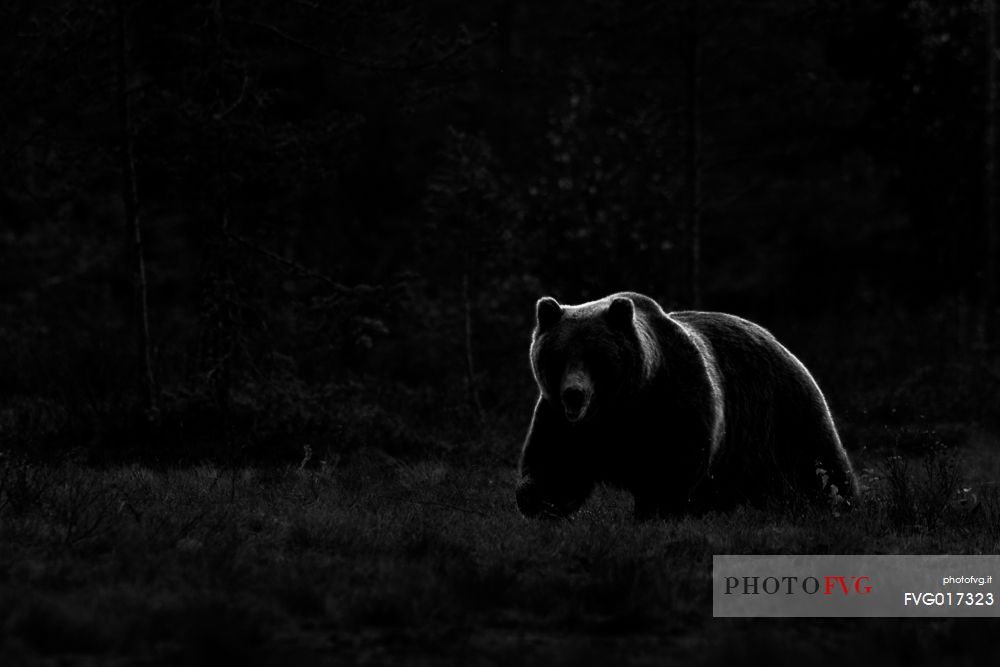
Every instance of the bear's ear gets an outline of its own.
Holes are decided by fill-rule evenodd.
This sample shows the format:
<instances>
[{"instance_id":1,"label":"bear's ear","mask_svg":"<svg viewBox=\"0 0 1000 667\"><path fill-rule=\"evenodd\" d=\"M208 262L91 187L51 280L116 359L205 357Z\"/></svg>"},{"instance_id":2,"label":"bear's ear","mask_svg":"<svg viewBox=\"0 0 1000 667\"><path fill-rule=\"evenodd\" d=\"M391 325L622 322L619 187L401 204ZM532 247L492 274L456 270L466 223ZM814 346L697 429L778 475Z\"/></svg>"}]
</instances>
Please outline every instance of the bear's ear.
<instances>
[{"instance_id":1,"label":"bear's ear","mask_svg":"<svg viewBox=\"0 0 1000 667\"><path fill-rule=\"evenodd\" d=\"M614 328L622 330L626 330L632 327L634 312L634 305L632 301L625 297L617 297L612 300L607 312L607 319L610 325Z\"/></svg>"},{"instance_id":2,"label":"bear's ear","mask_svg":"<svg viewBox=\"0 0 1000 667\"><path fill-rule=\"evenodd\" d=\"M542 331L546 330L555 325L561 319L562 313L562 308L558 302L552 297L544 297L539 299L536 305L536 317L538 329Z\"/></svg>"}]
</instances>

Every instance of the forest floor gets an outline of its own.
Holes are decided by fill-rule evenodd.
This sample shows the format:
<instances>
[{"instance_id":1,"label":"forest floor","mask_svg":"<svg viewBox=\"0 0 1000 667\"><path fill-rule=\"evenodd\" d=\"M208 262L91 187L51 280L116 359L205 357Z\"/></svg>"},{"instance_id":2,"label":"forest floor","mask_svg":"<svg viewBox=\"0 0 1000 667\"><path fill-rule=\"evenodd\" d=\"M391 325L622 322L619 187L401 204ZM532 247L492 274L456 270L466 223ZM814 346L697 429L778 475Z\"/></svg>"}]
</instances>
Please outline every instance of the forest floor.
<instances>
[{"instance_id":1,"label":"forest floor","mask_svg":"<svg viewBox=\"0 0 1000 667\"><path fill-rule=\"evenodd\" d=\"M229 469L211 466L158 470L141 467L44 466L0 458L0 664L286 664L730 664L757 655L773 665L849 664L853 661L917 664L974 664L995 653L995 622L983 619L713 619L711 608L711 565L713 553L994 553L1000 550L1000 456L991 440L973 437L963 449L907 459L873 455L857 462L868 494L860 509L839 515L822 508L776 511L742 508L726 513L640 523L632 521L629 495L602 488L572 520L556 522L523 520L513 504L514 470L438 460L404 462L373 454L349 465Z\"/></svg>"}]
</instances>

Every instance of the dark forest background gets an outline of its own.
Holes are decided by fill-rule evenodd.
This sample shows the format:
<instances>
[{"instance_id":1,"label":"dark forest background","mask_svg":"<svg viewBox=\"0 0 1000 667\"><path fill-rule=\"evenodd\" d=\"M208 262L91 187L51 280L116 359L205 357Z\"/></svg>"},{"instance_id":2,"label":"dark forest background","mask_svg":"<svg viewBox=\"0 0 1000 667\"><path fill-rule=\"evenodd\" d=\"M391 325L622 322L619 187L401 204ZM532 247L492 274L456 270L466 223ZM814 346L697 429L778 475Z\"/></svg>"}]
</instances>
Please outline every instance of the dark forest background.
<instances>
[{"instance_id":1,"label":"dark forest background","mask_svg":"<svg viewBox=\"0 0 1000 667\"><path fill-rule=\"evenodd\" d=\"M0 445L39 454L77 450L89 458L299 460L305 445L328 458L375 447L395 456L454 453L514 460L535 396L526 358L535 300L546 293L571 304L627 289L649 294L669 309L693 307L733 312L766 325L815 371L853 450L900 437L900 426L957 434L995 421L997 390L995 143L995 40L984 0L681 2L360 1L255 3L242 0L82 2L10 0L0 6Z\"/></svg>"},{"instance_id":2,"label":"dark forest background","mask_svg":"<svg viewBox=\"0 0 1000 667\"><path fill-rule=\"evenodd\" d=\"M245 0L1 0L0 5L0 664L251 664L729 664L759 656L761 664L985 664L996 655L993 629L971 619L714 619L711 610L713 554L987 554L1000 552L1000 372L997 46L995 0L550 0L290 0L262 3ZM566 522L528 521L515 511L513 470L536 396L527 358L536 300L545 294L576 304L622 289L647 293L668 309L697 308L732 312L766 326L811 369L827 395L864 494L856 506L771 505L635 522L631 495L604 487Z\"/></svg>"}]
</instances>

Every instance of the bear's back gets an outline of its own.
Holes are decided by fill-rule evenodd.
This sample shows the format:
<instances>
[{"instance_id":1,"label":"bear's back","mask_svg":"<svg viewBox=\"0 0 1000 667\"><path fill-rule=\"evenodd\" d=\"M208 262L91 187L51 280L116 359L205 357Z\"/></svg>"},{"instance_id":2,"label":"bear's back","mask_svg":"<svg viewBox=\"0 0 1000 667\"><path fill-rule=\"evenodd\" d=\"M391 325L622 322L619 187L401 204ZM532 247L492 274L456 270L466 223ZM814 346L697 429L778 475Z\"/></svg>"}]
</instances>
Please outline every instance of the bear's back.
<instances>
[{"instance_id":1,"label":"bear's back","mask_svg":"<svg viewBox=\"0 0 1000 667\"><path fill-rule=\"evenodd\" d=\"M766 329L750 321L724 313L692 311L668 313L668 318L696 332L709 342L722 377L728 425L718 480L727 492L743 485L737 496L752 498L754 489L763 496L771 496L777 489L756 488L756 483L748 484L746 470L758 471L759 478L773 480L779 488L797 486L792 478L805 479L813 475L814 459L844 456L825 399L817 384L805 366ZM774 467L775 460L786 462L784 466Z\"/></svg>"},{"instance_id":2,"label":"bear's back","mask_svg":"<svg viewBox=\"0 0 1000 667\"><path fill-rule=\"evenodd\" d=\"M800 391L804 373L809 377L803 365L765 328L748 320L727 313L700 311L674 311L666 316L703 337L711 346L716 362L726 377L737 377L750 381L755 378L758 382L768 379L777 380L781 383L790 382Z\"/></svg>"}]
</instances>

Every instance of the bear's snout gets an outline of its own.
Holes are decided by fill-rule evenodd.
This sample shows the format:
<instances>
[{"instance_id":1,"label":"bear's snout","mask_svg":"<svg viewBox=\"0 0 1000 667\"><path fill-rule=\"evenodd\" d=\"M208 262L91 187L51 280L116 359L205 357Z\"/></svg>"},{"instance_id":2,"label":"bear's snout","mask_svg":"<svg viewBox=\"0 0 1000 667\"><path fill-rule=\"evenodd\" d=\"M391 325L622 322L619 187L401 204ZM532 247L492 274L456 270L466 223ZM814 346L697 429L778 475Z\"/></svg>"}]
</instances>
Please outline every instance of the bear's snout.
<instances>
[{"instance_id":1,"label":"bear's snout","mask_svg":"<svg viewBox=\"0 0 1000 667\"><path fill-rule=\"evenodd\" d=\"M563 391L563 402L566 407L575 410L579 410L583 405L585 398L585 393L581 388L571 387Z\"/></svg>"},{"instance_id":2,"label":"bear's snout","mask_svg":"<svg viewBox=\"0 0 1000 667\"><path fill-rule=\"evenodd\" d=\"M575 421L583 416L583 414L586 398L586 394L584 390L578 387L570 387L563 390L562 395L562 401L567 418L571 421Z\"/></svg>"},{"instance_id":3,"label":"bear's snout","mask_svg":"<svg viewBox=\"0 0 1000 667\"><path fill-rule=\"evenodd\" d=\"M567 420L571 422L578 422L586 416L592 397L592 383L588 374L580 368L575 368L567 372L561 384L560 398Z\"/></svg>"}]
</instances>

